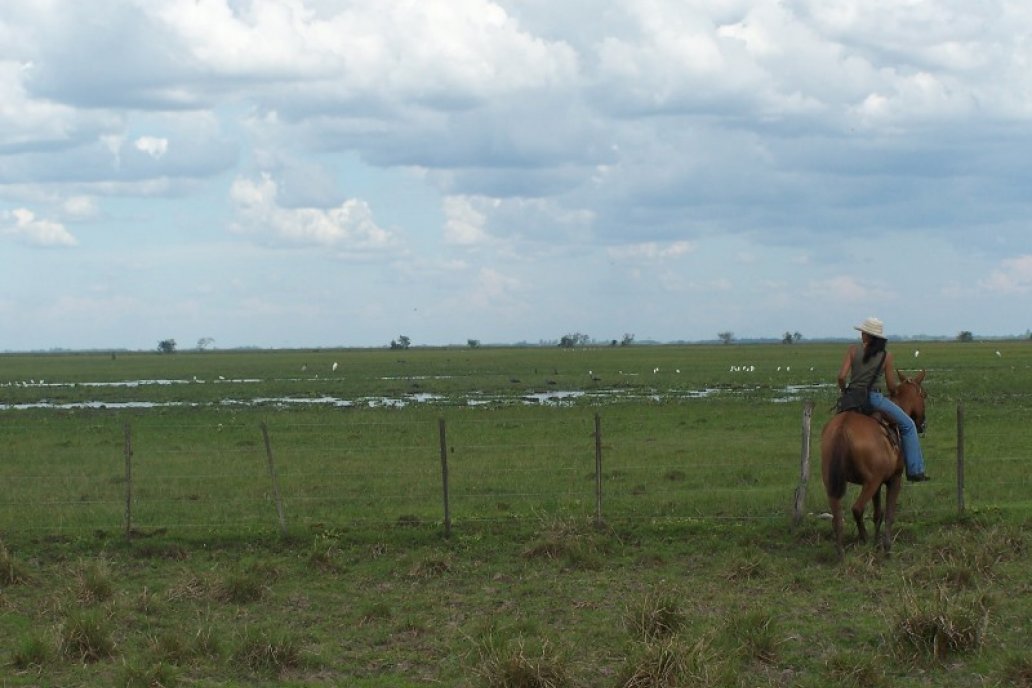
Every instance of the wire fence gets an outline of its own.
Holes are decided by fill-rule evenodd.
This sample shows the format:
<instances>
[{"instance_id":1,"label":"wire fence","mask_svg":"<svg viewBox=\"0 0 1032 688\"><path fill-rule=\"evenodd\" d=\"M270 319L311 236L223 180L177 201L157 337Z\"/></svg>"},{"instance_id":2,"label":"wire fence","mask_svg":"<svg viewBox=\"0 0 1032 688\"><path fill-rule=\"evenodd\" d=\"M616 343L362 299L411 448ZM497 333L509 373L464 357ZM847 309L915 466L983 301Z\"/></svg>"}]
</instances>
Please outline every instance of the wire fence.
<instances>
[{"instance_id":1,"label":"wire fence","mask_svg":"<svg viewBox=\"0 0 1032 688\"><path fill-rule=\"evenodd\" d=\"M810 478L805 462L819 456L818 429L809 428L811 406L789 408L778 421L742 430L742 419L654 410L645 418L574 408L536 416L504 411L436 418L388 414L374 420L342 414L331 421L301 422L287 413L270 420L248 416L193 423L167 420L157 413L135 417L73 415L27 423L10 414L0 418L0 533L41 537L61 533L137 537L158 533L196 532L224 536L419 525L451 529L528 519L571 517L610 521L717 519L795 521L827 510L818 465ZM1002 432L989 406L964 414L958 409L955 429L943 428L934 444L939 472L934 482L905 492L900 513L944 513L989 507L1028 510L1028 430Z\"/></svg>"}]
</instances>

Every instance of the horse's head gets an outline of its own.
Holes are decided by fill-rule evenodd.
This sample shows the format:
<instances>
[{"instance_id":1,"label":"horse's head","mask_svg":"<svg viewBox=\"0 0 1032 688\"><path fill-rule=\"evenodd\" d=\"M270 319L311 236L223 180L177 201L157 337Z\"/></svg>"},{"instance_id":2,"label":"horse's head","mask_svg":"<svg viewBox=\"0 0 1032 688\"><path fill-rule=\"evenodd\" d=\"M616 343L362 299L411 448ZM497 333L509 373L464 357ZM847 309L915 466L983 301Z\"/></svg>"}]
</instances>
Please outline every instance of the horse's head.
<instances>
[{"instance_id":1,"label":"horse's head","mask_svg":"<svg viewBox=\"0 0 1032 688\"><path fill-rule=\"evenodd\" d=\"M914 378L907 378L900 371L899 376L900 382L892 396L893 401L914 421L919 433L924 433L926 425L925 406L926 393L922 386L925 375L925 370L921 370Z\"/></svg>"}]
</instances>

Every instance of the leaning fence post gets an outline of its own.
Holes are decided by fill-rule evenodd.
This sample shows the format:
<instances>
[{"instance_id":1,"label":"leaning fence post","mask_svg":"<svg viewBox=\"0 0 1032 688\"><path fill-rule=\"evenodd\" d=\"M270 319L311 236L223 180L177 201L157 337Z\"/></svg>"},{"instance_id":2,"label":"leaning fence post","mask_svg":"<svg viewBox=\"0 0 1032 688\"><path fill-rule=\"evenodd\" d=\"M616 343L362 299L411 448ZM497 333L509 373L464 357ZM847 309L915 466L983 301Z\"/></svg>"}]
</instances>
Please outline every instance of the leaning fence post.
<instances>
[{"instance_id":1,"label":"leaning fence post","mask_svg":"<svg viewBox=\"0 0 1032 688\"><path fill-rule=\"evenodd\" d=\"M273 488L273 492L279 520L281 533L283 536L287 536L287 526L276 473L270 439L267 425L263 420L261 426L267 457L267 464Z\"/></svg>"},{"instance_id":2,"label":"leaning fence post","mask_svg":"<svg viewBox=\"0 0 1032 688\"><path fill-rule=\"evenodd\" d=\"M444 418L439 418L440 453L442 476L443 502L445 537L450 539L451 529L451 525L449 501L449 484L447 454L447 446L446 423Z\"/></svg>"},{"instance_id":3,"label":"leaning fence post","mask_svg":"<svg viewBox=\"0 0 1032 688\"><path fill-rule=\"evenodd\" d=\"M601 422L600 414L596 413L594 417L595 429L594 437L595 441L595 476L596 508L595 519L596 525L602 524L602 502L603 492L602 469L602 445Z\"/></svg>"},{"instance_id":4,"label":"leaning fence post","mask_svg":"<svg viewBox=\"0 0 1032 688\"><path fill-rule=\"evenodd\" d=\"M964 491L964 465L965 461L964 448L964 409L963 402L958 402L957 413L957 501L958 513L963 514L965 510Z\"/></svg>"},{"instance_id":5,"label":"leaning fence post","mask_svg":"<svg viewBox=\"0 0 1032 688\"><path fill-rule=\"evenodd\" d=\"M125 477L125 503L124 520L125 534L127 541L131 540L132 532L132 457L133 451L132 446L131 427L127 420L123 425L124 435L124 455Z\"/></svg>"},{"instance_id":6,"label":"leaning fence post","mask_svg":"<svg viewBox=\"0 0 1032 688\"><path fill-rule=\"evenodd\" d=\"M805 505L810 469L811 437L811 428L814 403L811 399L804 403L802 426L802 441L800 475L800 482L795 491L795 500L793 520L793 525L797 525L802 521Z\"/></svg>"}]
</instances>

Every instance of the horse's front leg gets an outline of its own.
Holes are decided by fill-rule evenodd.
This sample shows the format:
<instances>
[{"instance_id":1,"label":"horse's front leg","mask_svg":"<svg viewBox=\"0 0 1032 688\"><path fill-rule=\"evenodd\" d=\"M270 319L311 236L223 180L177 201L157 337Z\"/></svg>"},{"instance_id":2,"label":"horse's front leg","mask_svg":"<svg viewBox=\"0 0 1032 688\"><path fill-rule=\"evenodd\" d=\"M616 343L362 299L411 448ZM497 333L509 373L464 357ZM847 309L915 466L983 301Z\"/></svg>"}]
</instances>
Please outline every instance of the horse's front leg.
<instances>
[{"instance_id":1,"label":"horse's front leg","mask_svg":"<svg viewBox=\"0 0 1032 688\"><path fill-rule=\"evenodd\" d=\"M890 551L892 539L892 528L894 523L898 498L902 485L902 474L897 474L886 483L886 506L884 527L881 536L881 546L886 555Z\"/></svg>"},{"instance_id":2,"label":"horse's front leg","mask_svg":"<svg viewBox=\"0 0 1032 688\"><path fill-rule=\"evenodd\" d=\"M884 517L881 501L881 495L882 491L880 485L879 487L872 496L874 531L874 538L875 542L878 542Z\"/></svg>"}]
</instances>

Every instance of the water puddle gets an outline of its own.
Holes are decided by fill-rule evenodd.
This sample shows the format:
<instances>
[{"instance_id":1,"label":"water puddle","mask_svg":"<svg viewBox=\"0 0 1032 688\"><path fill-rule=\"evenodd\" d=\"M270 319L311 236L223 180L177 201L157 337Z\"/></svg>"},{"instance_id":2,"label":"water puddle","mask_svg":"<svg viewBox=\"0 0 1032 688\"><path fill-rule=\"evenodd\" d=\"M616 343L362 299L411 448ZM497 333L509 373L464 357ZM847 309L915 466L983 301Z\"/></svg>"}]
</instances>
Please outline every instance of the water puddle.
<instances>
[{"instance_id":1,"label":"water puddle","mask_svg":"<svg viewBox=\"0 0 1032 688\"><path fill-rule=\"evenodd\" d=\"M755 393L758 388L720 388L653 390L647 391L623 389L533 391L515 395L474 392L459 396L448 396L427 392L410 393L399 397L362 397L351 399L334 396L228 398L206 405L240 406L245 407L274 406L286 408L304 406L324 406L340 408L404 408L411 405L427 404L462 405L473 407L519 404L531 406L572 406L584 400L600 403L643 400L654 403L692 399L702 399L724 394ZM56 402L41 400L27 403L0 403L0 411L44 409L59 410L100 409L109 410L128 410L204 406L200 403L177 401L161 402L139 401L98 401ZM58 388L63 387L132 388L175 385L204 384L204 380L145 379L110 382L55 383L37 380L1 383L0 387ZM775 403L797 402L802 394L835 386L829 383L790 385L774 390L776 395L768 401ZM264 380L250 378L228 379L219 377L211 383L257 384ZM407 377L403 379L442 379L429 376L423 378Z\"/></svg>"}]
</instances>

